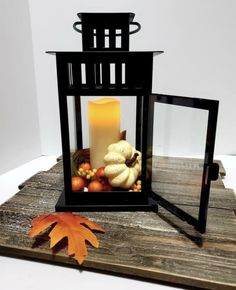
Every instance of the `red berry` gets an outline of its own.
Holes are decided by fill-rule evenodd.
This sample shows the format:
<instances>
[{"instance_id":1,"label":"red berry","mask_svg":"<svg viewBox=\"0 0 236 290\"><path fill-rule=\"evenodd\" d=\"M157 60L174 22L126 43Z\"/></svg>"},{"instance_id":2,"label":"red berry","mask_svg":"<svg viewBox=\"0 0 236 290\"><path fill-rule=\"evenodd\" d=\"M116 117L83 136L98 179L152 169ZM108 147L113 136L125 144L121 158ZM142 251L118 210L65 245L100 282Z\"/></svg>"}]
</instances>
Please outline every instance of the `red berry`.
<instances>
[{"instance_id":1,"label":"red berry","mask_svg":"<svg viewBox=\"0 0 236 290\"><path fill-rule=\"evenodd\" d=\"M104 182L103 185L103 191L112 191L113 187L107 182Z\"/></svg>"},{"instance_id":2,"label":"red berry","mask_svg":"<svg viewBox=\"0 0 236 290\"><path fill-rule=\"evenodd\" d=\"M96 178L99 180L100 180L105 177L105 170L104 172L105 167L102 167L98 168L95 174Z\"/></svg>"}]
</instances>

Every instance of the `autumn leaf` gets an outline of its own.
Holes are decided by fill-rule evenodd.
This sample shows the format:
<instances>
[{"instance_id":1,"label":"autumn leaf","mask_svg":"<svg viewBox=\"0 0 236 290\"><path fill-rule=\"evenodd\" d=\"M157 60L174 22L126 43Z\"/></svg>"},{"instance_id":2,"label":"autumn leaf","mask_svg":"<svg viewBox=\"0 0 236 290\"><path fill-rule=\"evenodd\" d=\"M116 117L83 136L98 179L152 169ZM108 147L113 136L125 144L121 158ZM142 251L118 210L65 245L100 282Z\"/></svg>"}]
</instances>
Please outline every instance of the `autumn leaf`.
<instances>
[{"instance_id":1,"label":"autumn leaf","mask_svg":"<svg viewBox=\"0 0 236 290\"><path fill-rule=\"evenodd\" d=\"M70 212L63 212L65 213L44 214L40 215L32 220L32 227L28 235L31 238L35 237L52 225L55 224L49 235L50 239L50 248L52 248L61 240L66 237L68 238L68 255L71 256L77 260L79 264L82 264L84 260L87 255L87 249L85 241L88 241L93 247L97 248L99 247L99 243L95 235L91 230L95 230L97 231L104 232L104 229L88 219L84 217L74 214Z\"/></svg>"}]
</instances>

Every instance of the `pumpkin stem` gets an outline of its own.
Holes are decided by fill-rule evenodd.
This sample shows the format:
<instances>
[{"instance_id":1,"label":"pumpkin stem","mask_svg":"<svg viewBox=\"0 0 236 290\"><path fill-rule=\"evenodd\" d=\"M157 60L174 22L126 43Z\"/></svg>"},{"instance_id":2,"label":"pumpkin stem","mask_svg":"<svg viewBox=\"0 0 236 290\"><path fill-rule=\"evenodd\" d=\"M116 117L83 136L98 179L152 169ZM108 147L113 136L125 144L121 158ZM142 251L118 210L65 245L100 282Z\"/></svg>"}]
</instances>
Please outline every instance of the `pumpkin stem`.
<instances>
[{"instance_id":1,"label":"pumpkin stem","mask_svg":"<svg viewBox=\"0 0 236 290\"><path fill-rule=\"evenodd\" d=\"M132 165L136 160L139 155L138 153L135 153L131 159L126 160L125 164L127 165L125 166L131 167Z\"/></svg>"}]
</instances>

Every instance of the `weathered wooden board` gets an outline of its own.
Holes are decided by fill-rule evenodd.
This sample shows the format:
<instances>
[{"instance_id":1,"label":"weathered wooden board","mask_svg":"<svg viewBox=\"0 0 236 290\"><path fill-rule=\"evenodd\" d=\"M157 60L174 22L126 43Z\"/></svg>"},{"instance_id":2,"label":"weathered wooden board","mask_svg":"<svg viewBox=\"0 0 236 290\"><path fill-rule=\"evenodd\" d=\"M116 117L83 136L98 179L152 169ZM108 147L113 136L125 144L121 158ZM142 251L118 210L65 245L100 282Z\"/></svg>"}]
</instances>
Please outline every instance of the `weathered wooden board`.
<instances>
[{"instance_id":1,"label":"weathered wooden board","mask_svg":"<svg viewBox=\"0 0 236 290\"><path fill-rule=\"evenodd\" d=\"M100 248L96 250L91 248L83 267L94 269L170 282L179 284L211 289L236 289L236 233L235 196L232 190L224 188L222 179L212 183L207 229L207 233L202 235L195 231L192 227L176 218L161 207L158 213L152 212L85 212L81 214L93 220L106 229L106 234L97 234L100 241ZM30 228L31 220L40 213L53 212L55 204L63 186L62 162L59 163L47 172L40 172L28 180L21 186L21 190L12 198L0 207L0 253L8 255L76 266L76 262L66 255L66 249L59 251L55 249L53 253L49 248L48 236L43 235L35 241L29 239L26 235ZM173 158L173 165L171 169L171 160L167 159L164 167L165 160L156 164L160 172L165 171L169 173L169 177L160 179L157 175L153 186L175 199L177 205L181 203L181 207L195 215L198 210L198 203L194 193L196 184L191 180L182 179L178 169L182 166L182 172L191 170L198 171L197 161L193 160L191 168L187 168L190 164ZM186 187L189 189L185 195L186 198L180 200L181 194ZM178 180L174 188L171 184L171 176Z\"/></svg>"}]
</instances>

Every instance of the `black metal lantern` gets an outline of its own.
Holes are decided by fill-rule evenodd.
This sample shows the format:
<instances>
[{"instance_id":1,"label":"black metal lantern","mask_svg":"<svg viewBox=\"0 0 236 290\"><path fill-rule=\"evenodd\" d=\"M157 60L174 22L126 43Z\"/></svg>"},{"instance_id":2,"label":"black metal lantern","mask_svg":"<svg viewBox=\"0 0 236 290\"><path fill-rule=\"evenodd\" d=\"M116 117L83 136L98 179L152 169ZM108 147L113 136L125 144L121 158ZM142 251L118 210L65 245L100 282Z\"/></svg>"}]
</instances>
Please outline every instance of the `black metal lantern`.
<instances>
[{"instance_id":1,"label":"black metal lantern","mask_svg":"<svg viewBox=\"0 0 236 290\"><path fill-rule=\"evenodd\" d=\"M48 52L56 54L60 116L63 156L64 183L65 187L56 205L56 211L89 211L154 210L159 204L193 226L201 232L205 231L210 186L210 182L218 177L218 165L213 163L213 156L218 108L218 101L172 96L168 95L152 94L152 84L153 56L163 52L155 51L129 52L129 34L136 32L140 29L140 24L133 22L134 13L79 13L80 22L75 22L74 27L77 31L82 32L83 52ZM153 164L167 160L165 154L154 160L155 150L154 134L165 134L168 130L162 127L169 124L168 115L175 119L174 124L178 123L178 112L172 112L176 108L186 108L191 116L200 111L205 123L204 155L202 165L202 174L198 176L199 188L199 213L194 217L179 207L175 206L170 197L161 193L166 191L154 186ZM119 134L120 122L122 111L120 105L125 97L130 100L126 105L125 111L127 116L126 121L130 123L133 117L133 124L127 124L122 129L128 132L127 127L134 132L132 142L119 143L122 138ZM98 167L105 168L110 175L105 175L106 181L100 179L101 188L94 185L93 190L84 191L84 188L92 188L91 183L95 180L94 174ZM73 187L73 177L82 177L84 184ZM163 113L168 117L157 121L160 126L156 127L156 119L163 117ZM157 167L157 176L163 174L161 167ZM134 31L128 32L131 25L138 26ZM109 160L103 157L107 152L111 152ZM112 144L106 153L102 150ZM79 166L86 163L89 167L85 168ZM86 139L89 134L90 141L86 143ZM123 152L128 148L131 153ZM82 124L87 122L87 127ZM82 28L76 28L81 24ZM120 147L121 143L126 145Z\"/></svg>"}]
</instances>

